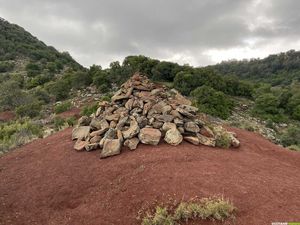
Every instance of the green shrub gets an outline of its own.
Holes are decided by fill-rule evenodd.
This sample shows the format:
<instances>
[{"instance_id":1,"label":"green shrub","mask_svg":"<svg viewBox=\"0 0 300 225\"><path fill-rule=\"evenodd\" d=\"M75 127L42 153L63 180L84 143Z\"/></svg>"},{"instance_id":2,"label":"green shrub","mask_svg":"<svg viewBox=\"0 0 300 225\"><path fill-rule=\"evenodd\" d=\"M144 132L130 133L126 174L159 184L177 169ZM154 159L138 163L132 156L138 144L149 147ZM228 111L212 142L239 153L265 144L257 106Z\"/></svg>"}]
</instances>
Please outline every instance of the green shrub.
<instances>
[{"instance_id":1,"label":"green shrub","mask_svg":"<svg viewBox=\"0 0 300 225\"><path fill-rule=\"evenodd\" d=\"M56 131L60 130L64 125L65 124L65 120L62 118L58 116L59 117L55 117L53 120L53 123Z\"/></svg>"},{"instance_id":2,"label":"green shrub","mask_svg":"<svg viewBox=\"0 0 300 225\"><path fill-rule=\"evenodd\" d=\"M299 151L300 153L300 146L298 145L292 145L287 148L294 151Z\"/></svg>"},{"instance_id":3,"label":"green shrub","mask_svg":"<svg viewBox=\"0 0 300 225\"><path fill-rule=\"evenodd\" d=\"M27 117L25 116L32 118L37 117L39 115L42 108L42 106L40 102L34 102L32 103L31 103L23 105L17 107L15 111L18 116L23 117Z\"/></svg>"},{"instance_id":4,"label":"green shrub","mask_svg":"<svg viewBox=\"0 0 300 225\"><path fill-rule=\"evenodd\" d=\"M193 91L192 92L191 94L193 97L195 105L199 108L200 112L206 113L215 116L225 119L229 117L233 108L234 105L232 100L227 96L223 93L212 88L207 86L201 86L203 87L199 87Z\"/></svg>"},{"instance_id":5,"label":"green shrub","mask_svg":"<svg viewBox=\"0 0 300 225\"><path fill-rule=\"evenodd\" d=\"M111 97L113 96L110 95L105 95L101 97L100 100L101 101L106 101L110 102L111 101Z\"/></svg>"},{"instance_id":6,"label":"green shrub","mask_svg":"<svg viewBox=\"0 0 300 225\"><path fill-rule=\"evenodd\" d=\"M98 107L98 105L99 104L95 103L94 104L89 106L85 106L81 111L80 115L83 116L89 116L97 111Z\"/></svg>"},{"instance_id":7,"label":"green shrub","mask_svg":"<svg viewBox=\"0 0 300 225\"><path fill-rule=\"evenodd\" d=\"M0 62L0 73L8 72L12 70L13 70L14 66L15 66L14 63L10 62L2 62L4 61Z\"/></svg>"},{"instance_id":8,"label":"green shrub","mask_svg":"<svg viewBox=\"0 0 300 225\"><path fill-rule=\"evenodd\" d=\"M287 129L288 130L284 132L282 136L281 134L281 141L284 146L299 145L300 145L300 128L298 127L291 127Z\"/></svg>"},{"instance_id":9,"label":"green shrub","mask_svg":"<svg viewBox=\"0 0 300 225\"><path fill-rule=\"evenodd\" d=\"M77 122L77 119L74 117L70 117L66 119L66 121L69 127L73 127Z\"/></svg>"},{"instance_id":10,"label":"green shrub","mask_svg":"<svg viewBox=\"0 0 300 225\"><path fill-rule=\"evenodd\" d=\"M3 152L7 151L11 148L13 148L24 144L28 142L34 138L41 137L42 137L43 133L42 127L39 125L34 123L27 119L23 119L15 121L4 123L3 122L0 126L0 152L2 151Z\"/></svg>"},{"instance_id":11,"label":"green shrub","mask_svg":"<svg viewBox=\"0 0 300 225\"><path fill-rule=\"evenodd\" d=\"M225 132L223 133L222 134L217 136L216 142L216 146L223 148L229 148L231 145L231 140L230 136L226 133Z\"/></svg>"},{"instance_id":12,"label":"green shrub","mask_svg":"<svg viewBox=\"0 0 300 225\"><path fill-rule=\"evenodd\" d=\"M161 207L157 206L156 209L155 213L153 216L149 214L142 220L142 225L175 225L175 222L171 215L170 215L165 207Z\"/></svg>"},{"instance_id":13,"label":"green shrub","mask_svg":"<svg viewBox=\"0 0 300 225\"><path fill-rule=\"evenodd\" d=\"M69 102L66 102L59 104L54 107L54 111L56 114L64 112L69 110L72 106L71 102L67 101Z\"/></svg>"}]
</instances>

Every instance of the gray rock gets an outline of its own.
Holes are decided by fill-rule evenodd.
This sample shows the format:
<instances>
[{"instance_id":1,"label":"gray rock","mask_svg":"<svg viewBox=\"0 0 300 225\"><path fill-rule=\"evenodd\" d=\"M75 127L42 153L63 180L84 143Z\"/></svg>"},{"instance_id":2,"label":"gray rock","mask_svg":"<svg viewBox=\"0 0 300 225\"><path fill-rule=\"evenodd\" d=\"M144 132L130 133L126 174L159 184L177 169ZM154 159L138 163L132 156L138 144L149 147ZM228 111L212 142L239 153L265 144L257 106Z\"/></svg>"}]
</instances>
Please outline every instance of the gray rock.
<instances>
[{"instance_id":1,"label":"gray rock","mask_svg":"<svg viewBox=\"0 0 300 225\"><path fill-rule=\"evenodd\" d=\"M125 139L129 139L135 136L139 133L140 129L137 122L134 117L130 117L130 125L129 129L122 132L124 140Z\"/></svg>"},{"instance_id":2,"label":"gray rock","mask_svg":"<svg viewBox=\"0 0 300 225\"><path fill-rule=\"evenodd\" d=\"M99 143L101 140L102 139L101 136L94 136L88 141L91 143Z\"/></svg>"},{"instance_id":3,"label":"gray rock","mask_svg":"<svg viewBox=\"0 0 300 225\"><path fill-rule=\"evenodd\" d=\"M72 134L72 140L77 140L75 139L81 140L85 140L89 137L90 127L91 126L80 126L78 127L73 129Z\"/></svg>"},{"instance_id":4,"label":"gray rock","mask_svg":"<svg viewBox=\"0 0 300 225\"><path fill-rule=\"evenodd\" d=\"M202 144L208 146L215 147L216 143L216 140L213 138L209 138L204 136L200 134L197 134L197 136L199 140L200 144Z\"/></svg>"},{"instance_id":5,"label":"gray rock","mask_svg":"<svg viewBox=\"0 0 300 225\"><path fill-rule=\"evenodd\" d=\"M176 128L174 129L169 129L166 133L164 139L167 143L175 146L181 143L183 139L183 137L177 129Z\"/></svg>"},{"instance_id":6,"label":"gray rock","mask_svg":"<svg viewBox=\"0 0 300 225\"><path fill-rule=\"evenodd\" d=\"M186 117L191 119L195 119L195 115L194 115L187 111L179 107L176 108L176 109L181 115L186 116Z\"/></svg>"},{"instance_id":7,"label":"gray rock","mask_svg":"<svg viewBox=\"0 0 300 225\"><path fill-rule=\"evenodd\" d=\"M138 136L140 141L145 144L156 145L159 143L161 137L161 133L158 129L150 128L144 128L140 130L139 136Z\"/></svg>"},{"instance_id":8,"label":"gray rock","mask_svg":"<svg viewBox=\"0 0 300 225\"><path fill-rule=\"evenodd\" d=\"M117 139L106 139L104 142L102 152L101 150L100 158L105 158L111 156L117 155L120 154L122 145L121 146L121 142Z\"/></svg>"},{"instance_id":9,"label":"gray rock","mask_svg":"<svg viewBox=\"0 0 300 225\"><path fill-rule=\"evenodd\" d=\"M190 113L195 114L198 110L198 108L190 105L185 105L183 104L178 107Z\"/></svg>"},{"instance_id":10,"label":"gray rock","mask_svg":"<svg viewBox=\"0 0 300 225\"><path fill-rule=\"evenodd\" d=\"M198 138L194 136L185 136L182 138L186 141L191 143L195 145L199 145L200 142Z\"/></svg>"},{"instance_id":11,"label":"gray rock","mask_svg":"<svg viewBox=\"0 0 300 225\"><path fill-rule=\"evenodd\" d=\"M159 129L163 126L163 122L155 121L152 123L152 127L158 129Z\"/></svg>"},{"instance_id":12,"label":"gray rock","mask_svg":"<svg viewBox=\"0 0 300 225\"><path fill-rule=\"evenodd\" d=\"M130 150L135 150L137 147L139 143L139 139L135 137L135 138L128 139L124 142L124 146L128 147Z\"/></svg>"},{"instance_id":13,"label":"gray rock","mask_svg":"<svg viewBox=\"0 0 300 225\"><path fill-rule=\"evenodd\" d=\"M196 123L192 122L186 122L184 125L184 129L188 132L197 133L201 130L200 129Z\"/></svg>"},{"instance_id":14,"label":"gray rock","mask_svg":"<svg viewBox=\"0 0 300 225\"><path fill-rule=\"evenodd\" d=\"M171 129L176 129L176 125L173 123L169 122L165 122L163 125L162 130L166 132L167 131Z\"/></svg>"},{"instance_id":15,"label":"gray rock","mask_svg":"<svg viewBox=\"0 0 300 225\"><path fill-rule=\"evenodd\" d=\"M74 149L77 151L81 151L85 149L85 146L88 142L80 140L77 140L74 145Z\"/></svg>"},{"instance_id":16,"label":"gray rock","mask_svg":"<svg viewBox=\"0 0 300 225\"><path fill-rule=\"evenodd\" d=\"M174 116L166 114L162 115L159 115L155 117L158 121L163 122L172 122L174 118Z\"/></svg>"},{"instance_id":17,"label":"gray rock","mask_svg":"<svg viewBox=\"0 0 300 225\"><path fill-rule=\"evenodd\" d=\"M97 130L104 129L104 128L108 128L109 126L108 122L104 119L93 118L90 124L91 127Z\"/></svg>"},{"instance_id":18,"label":"gray rock","mask_svg":"<svg viewBox=\"0 0 300 225\"><path fill-rule=\"evenodd\" d=\"M89 126L91 121L91 118L87 116L81 116L83 117L79 118L78 122L78 126Z\"/></svg>"},{"instance_id":19,"label":"gray rock","mask_svg":"<svg viewBox=\"0 0 300 225\"><path fill-rule=\"evenodd\" d=\"M176 118L175 117L174 122L177 126L183 126L184 125L184 121L182 119Z\"/></svg>"},{"instance_id":20,"label":"gray rock","mask_svg":"<svg viewBox=\"0 0 300 225\"><path fill-rule=\"evenodd\" d=\"M116 129L117 129L121 130L125 125L127 122L129 118L128 116L124 116L126 117L121 117L116 127Z\"/></svg>"},{"instance_id":21,"label":"gray rock","mask_svg":"<svg viewBox=\"0 0 300 225\"><path fill-rule=\"evenodd\" d=\"M96 150L99 146L99 143L87 143L85 146L85 150L88 151Z\"/></svg>"}]
</instances>

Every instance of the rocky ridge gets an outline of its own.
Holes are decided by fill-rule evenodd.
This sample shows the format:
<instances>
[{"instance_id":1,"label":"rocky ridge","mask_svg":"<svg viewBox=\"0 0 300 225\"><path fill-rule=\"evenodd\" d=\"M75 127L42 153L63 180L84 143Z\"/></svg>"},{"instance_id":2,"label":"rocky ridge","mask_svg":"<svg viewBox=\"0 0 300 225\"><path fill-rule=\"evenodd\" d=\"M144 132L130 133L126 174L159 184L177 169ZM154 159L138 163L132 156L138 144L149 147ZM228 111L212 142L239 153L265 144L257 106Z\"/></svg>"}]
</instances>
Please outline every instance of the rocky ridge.
<instances>
[{"instance_id":1,"label":"rocky ridge","mask_svg":"<svg viewBox=\"0 0 300 225\"><path fill-rule=\"evenodd\" d=\"M79 119L77 127L73 129L72 136L72 140L77 140L74 146L75 150L80 151L84 150L88 151L101 149L101 158L120 154L122 146L125 146L132 150L136 149L139 143L154 145L158 145L161 139L174 146L179 144L184 140L195 145L201 144L214 147L221 141L227 140L231 146L238 147L240 143L235 134L227 131L221 125L214 125L209 122L202 119L197 114L198 108L191 105L191 101L182 96L179 92L174 89L169 90L165 86L154 84L145 76L135 73L128 81L124 83L111 99L111 102L103 101L99 103L99 107L97 111L89 117L84 116Z\"/></svg>"}]
</instances>

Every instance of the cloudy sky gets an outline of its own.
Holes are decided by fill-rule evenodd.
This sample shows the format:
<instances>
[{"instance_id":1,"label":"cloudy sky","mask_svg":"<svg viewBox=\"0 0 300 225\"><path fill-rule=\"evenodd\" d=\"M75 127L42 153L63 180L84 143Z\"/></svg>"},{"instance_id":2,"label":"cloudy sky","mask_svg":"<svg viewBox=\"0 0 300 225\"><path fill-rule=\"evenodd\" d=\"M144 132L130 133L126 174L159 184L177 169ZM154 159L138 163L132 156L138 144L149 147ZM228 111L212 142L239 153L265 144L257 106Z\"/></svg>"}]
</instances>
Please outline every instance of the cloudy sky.
<instances>
[{"instance_id":1,"label":"cloudy sky","mask_svg":"<svg viewBox=\"0 0 300 225\"><path fill-rule=\"evenodd\" d=\"M61 51L68 51L77 61L86 66L94 64L99 64L105 67L112 61L118 60L122 61L125 56L140 54L155 58L198 66L212 64L234 58L238 59L258 57L264 57L270 54L293 49L300 50L300 1L296 0L84 0L0 0L0 16L9 21L20 25L47 44L55 47Z\"/></svg>"}]
</instances>

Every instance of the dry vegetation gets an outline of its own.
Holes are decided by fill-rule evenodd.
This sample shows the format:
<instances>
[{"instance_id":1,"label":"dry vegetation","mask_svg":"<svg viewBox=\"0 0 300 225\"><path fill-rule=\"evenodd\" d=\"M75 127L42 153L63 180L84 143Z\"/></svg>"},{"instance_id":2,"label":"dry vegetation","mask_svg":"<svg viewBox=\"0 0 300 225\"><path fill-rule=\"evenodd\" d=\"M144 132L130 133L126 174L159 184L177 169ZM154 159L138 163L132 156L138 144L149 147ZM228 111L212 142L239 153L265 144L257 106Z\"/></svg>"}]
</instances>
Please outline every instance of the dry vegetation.
<instances>
[{"instance_id":1,"label":"dry vegetation","mask_svg":"<svg viewBox=\"0 0 300 225\"><path fill-rule=\"evenodd\" d=\"M213 198L204 198L196 201L192 201L182 202L173 209L169 209L166 207L156 206L154 213L147 213L142 219L141 225L173 225L180 224L189 220L196 219L211 219L216 220L223 221L228 218L234 218L234 213L236 209L230 201L225 199L222 197L215 197Z\"/></svg>"}]
</instances>

